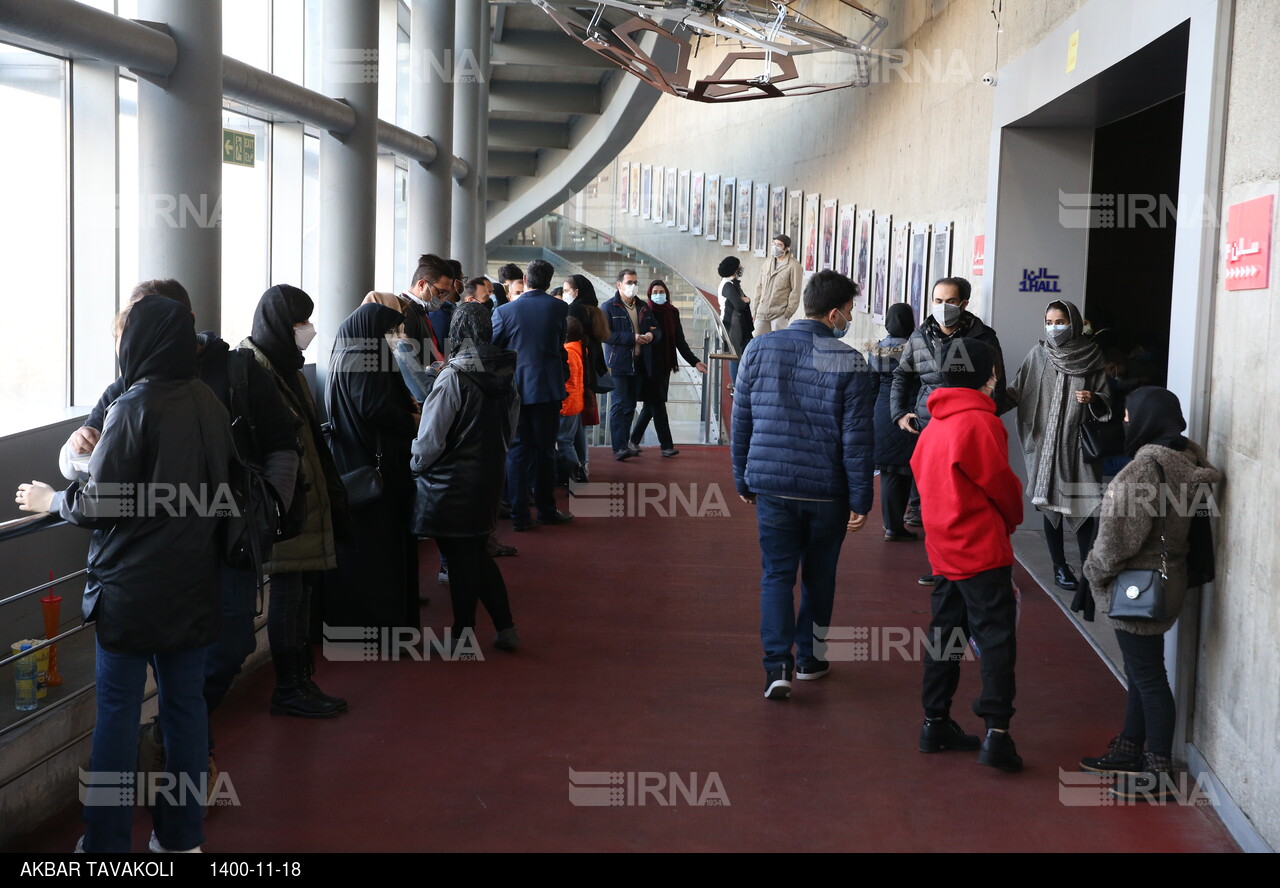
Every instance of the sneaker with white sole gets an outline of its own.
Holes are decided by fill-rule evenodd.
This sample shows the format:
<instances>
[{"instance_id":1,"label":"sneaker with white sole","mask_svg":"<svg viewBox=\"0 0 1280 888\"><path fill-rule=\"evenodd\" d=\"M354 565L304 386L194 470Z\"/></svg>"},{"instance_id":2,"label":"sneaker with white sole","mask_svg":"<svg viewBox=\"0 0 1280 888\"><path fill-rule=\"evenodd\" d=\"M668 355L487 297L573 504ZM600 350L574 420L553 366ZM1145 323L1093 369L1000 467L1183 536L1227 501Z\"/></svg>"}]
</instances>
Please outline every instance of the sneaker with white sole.
<instances>
[{"instance_id":1,"label":"sneaker with white sole","mask_svg":"<svg viewBox=\"0 0 1280 888\"><path fill-rule=\"evenodd\" d=\"M152 831L148 844L148 848L153 853L203 853L200 846L185 850L176 852L166 848L161 845L154 831Z\"/></svg>"},{"instance_id":2,"label":"sneaker with white sole","mask_svg":"<svg viewBox=\"0 0 1280 888\"><path fill-rule=\"evenodd\" d=\"M798 662L795 672L795 679L802 681L816 680L826 676L830 670L829 662L816 659L814 659Z\"/></svg>"},{"instance_id":3,"label":"sneaker with white sole","mask_svg":"<svg viewBox=\"0 0 1280 888\"><path fill-rule=\"evenodd\" d=\"M780 667L767 672L766 687L764 695L767 699L778 700L787 700L791 693L791 669L784 667Z\"/></svg>"}]
</instances>

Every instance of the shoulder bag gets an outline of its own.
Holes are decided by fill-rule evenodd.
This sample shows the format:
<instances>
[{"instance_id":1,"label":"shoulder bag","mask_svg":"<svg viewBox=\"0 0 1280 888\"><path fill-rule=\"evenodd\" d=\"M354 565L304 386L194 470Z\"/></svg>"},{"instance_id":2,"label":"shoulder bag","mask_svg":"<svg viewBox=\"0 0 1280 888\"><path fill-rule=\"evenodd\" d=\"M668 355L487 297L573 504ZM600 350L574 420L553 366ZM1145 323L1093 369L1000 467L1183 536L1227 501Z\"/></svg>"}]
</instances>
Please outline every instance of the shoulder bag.
<instances>
[{"instance_id":1,"label":"shoulder bag","mask_svg":"<svg viewBox=\"0 0 1280 888\"><path fill-rule=\"evenodd\" d=\"M1121 571L1112 582L1109 615L1112 619L1141 623L1146 622L1161 622L1170 619L1165 592L1165 584L1168 578L1167 573L1168 555L1164 530L1164 517L1162 512L1160 520L1161 567L1157 569L1138 569ZM1152 460L1155 465L1162 489L1166 481L1164 472L1158 461Z\"/></svg>"}]
</instances>

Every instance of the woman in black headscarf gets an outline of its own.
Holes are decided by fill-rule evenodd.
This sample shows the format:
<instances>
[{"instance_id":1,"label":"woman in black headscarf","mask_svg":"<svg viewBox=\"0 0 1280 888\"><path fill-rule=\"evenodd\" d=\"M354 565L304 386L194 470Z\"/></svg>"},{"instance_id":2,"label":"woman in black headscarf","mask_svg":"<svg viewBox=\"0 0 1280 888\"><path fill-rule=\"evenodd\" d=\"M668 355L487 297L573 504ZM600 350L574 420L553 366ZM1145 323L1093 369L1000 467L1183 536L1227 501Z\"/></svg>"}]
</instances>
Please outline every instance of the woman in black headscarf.
<instances>
[{"instance_id":1,"label":"woman in black headscarf","mask_svg":"<svg viewBox=\"0 0 1280 888\"><path fill-rule=\"evenodd\" d=\"M457 308L450 326L449 343L450 358L424 404L420 428L412 446L411 468L417 478L413 528L418 535L432 537L450 564L450 590L453 612L452 641L463 640L463 632L474 631L477 603L484 605L498 632L493 644L503 650L513 650L519 642L512 617L504 580L489 551L488 541L496 526L508 450L521 405L514 383L516 352L493 347L491 313L482 305L466 302Z\"/></svg>"},{"instance_id":2,"label":"woman in black headscarf","mask_svg":"<svg viewBox=\"0 0 1280 888\"><path fill-rule=\"evenodd\" d=\"M563 283L562 297L569 305L569 316L577 319L582 326L584 397L582 421L572 442L580 465L573 475L573 480L584 482L588 480L588 451L586 443L586 427L598 425L600 420L598 395L612 390L602 344L612 334L608 320L598 306L598 298L591 280L580 274L573 274Z\"/></svg>"},{"instance_id":3,"label":"woman in black headscarf","mask_svg":"<svg viewBox=\"0 0 1280 888\"><path fill-rule=\"evenodd\" d=\"M681 356L701 373L706 374L706 366L688 346L680 320L678 309L670 303L669 289L663 280L653 280L648 287L647 295L652 311L661 331L661 337L652 349L652 373L644 378L641 387L641 397L645 405L638 413L629 441L632 451L638 451L649 422L653 421L659 440L662 456L673 457L680 452L675 449L667 411L667 405L671 375L679 371L677 356Z\"/></svg>"},{"instance_id":4,"label":"woman in black headscarf","mask_svg":"<svg viewBox=\"0 0 1280 888\"><path fill-rule=\"evenodd\" d=\"M906 303L895 303L886 310L887 336L868 348L869 367L878 377L878 392L874 410L875 445L874 452L875 465L880 474L880 495L886 542L918 540L917 534L906 529L904 519L912 483L910 462L918 436L900 429L890 416L890 396L894 375L908 340L916 326L912 307ZM913 391L910 395L912 404L916 396Z\"/></svg>"},{"instance_id":5,"label":"woman in black headscarf","mask_svg":"<svg viewBox=\"0 0 1280 888\"><path fill-rule=\"evenodd\" d=\"M1043 515L1044 532L1054 566L1056 584L1067 591L1077 591L1071 609L1082 613L1084 620L1093 620L1094 605L1087 581L1080 584L1066 561L1063 524L1069 524L1075 535L1082 564L1089 553L1097 527L1096 513L1102 501L1101 465L1086 460L1079 442L1081 425L1090 419L1106 422L1112 417L1103 354L1093 338L1085 335L1082 315L1074 303L1059 300L1049 303L1044 314L1045 338L1032 348L1007 390L1010 401L1017 406L1017 425L1027 469L1027 495Z\"/></svg>"},{"instance_id":6,"label":"woman in black headscarf","mask_svg":"<svg viewBox=\"0 0 1280 888\"><path fill-rule=\"evenodd\" d=\"M1188 583L1188 556L1192 519L1198 506L1213 506L1212 485L1222 482L1223 474L1207 461L1203 448L1183 435L1186 425L1177 396L1159 387L1140 387L1127 397L1125 416L1125 447L1133 460L1118 473L1109 486L1102 506L1097 538L1083 570L1105 609L1110 605L1112 581L1124 571L1164 569L1165 619L1144 622L1116 619L1114 623L1128 681L1128 702L1122 731L1111 742L1105 755L1080 760L1083 770L1118 773L1113 793L1124 799L1166 799L1175 785L1171 779L1175 708L1164 665L1164 633L1173 626L1182 608Z\"/></svg>"},{"instance_id":7,"label":"woman in black headscarf","mask_svg":"<svg viewBox=\"0 0 1280 888\"><path fill-rule=\"evenodd\" d=\"M363 467L376 467L382 479L382 494L367 504L351 509L353 545L339 548L339 586L324 596L324 622L331 626L392 627L419 627L417 544L409 526L413 486L409 469L410 445L418 428L414 404L393 359L387 335L405 320L401 313L375 302L361 305L341 325L333 348L325 401L333 431L330 443L339 472L345 475Z\"/></svg>"},{"instance_id":8,"label":"woman in black headscarf","mask_svg":"<svg viewBox=\"0 0 1280 888\"><path fill-rule=\"evenodd\" d=\"M346 495L330 451L325 445L313 397L301 370L305 360L303 352L317 334L310 320L315 305L305 291L289 285L275 285L263 293L255 310L250 336L239 347L250 350L259 364L271 373L279 394L292 413L302 449L302 484L299 489L305 492L306 519L300 535L274 545L265 571L271 576L268 634L277 682L270 701L272 713L306 717L332 717L349 708L345 699L324 694L313 680L314 656L309 642L312 599L321 573L338 567L336 538L347 532Z\"/></svg>"},{"instance_id":9,"label":"woman in black headscarf","mask_svg":"<svg viewBox=\"0 0 1280 888\"><path fill-rule=\"evenodd\" d=\"M93 528L83 606L85 620L96 620L96 715L89 766L91 772L135 773L138 761L138 728L149 662L161 689L159 714L168 771L179 781L176 797L160 793L151 809L155 829L151 841L152 850L200 850L204 797L182 788L202 786L208 763L207 710L203 692L206 647L219 636L219 511L229 500L231 433L226 410L211 389L197 379L196 336L190 309L166 297L148 294L123 312L118 330L121 373L125 390L107 412L101 436L91 455L87 483L56 494L45 484L21 485L17 500L24 511L55 511L72 524ZM109 798L95 800L92 786L84 798L86 831L78 851L127 853L131 848L132 808Z\"/></svg>"}]
</instances>

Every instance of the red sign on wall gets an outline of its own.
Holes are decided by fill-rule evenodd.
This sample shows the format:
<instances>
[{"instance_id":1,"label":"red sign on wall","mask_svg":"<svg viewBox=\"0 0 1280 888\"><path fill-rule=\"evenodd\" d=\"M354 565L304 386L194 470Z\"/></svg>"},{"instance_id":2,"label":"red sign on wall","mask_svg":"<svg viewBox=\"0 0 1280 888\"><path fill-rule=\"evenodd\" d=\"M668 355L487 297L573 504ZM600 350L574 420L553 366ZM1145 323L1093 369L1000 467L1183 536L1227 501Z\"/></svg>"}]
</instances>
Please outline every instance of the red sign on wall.
<instances>
[{"instance_id":1,"label":"red sign on wall","mask_svg":"<svg viewBox=\"0 0 1280 888\"><path fill-rule=\"evenodd\" d=\"M973 276L982 276L984 273L985 255L985 235L977 235L974 239L971 267Z\"/></svg>"},{"instance_id":2,"label":"red sign on wall","mask_svg":"<svg viewBox=\"0 0 1280 888\"><path fill-rule=\"evenodd\" d=\"M1273 215L1274 194L1231 205L1228 212L1227 239L1224 249L1226 290L1266 289L1269 284L1269 264Z\"/></svg>"}]
</instances>

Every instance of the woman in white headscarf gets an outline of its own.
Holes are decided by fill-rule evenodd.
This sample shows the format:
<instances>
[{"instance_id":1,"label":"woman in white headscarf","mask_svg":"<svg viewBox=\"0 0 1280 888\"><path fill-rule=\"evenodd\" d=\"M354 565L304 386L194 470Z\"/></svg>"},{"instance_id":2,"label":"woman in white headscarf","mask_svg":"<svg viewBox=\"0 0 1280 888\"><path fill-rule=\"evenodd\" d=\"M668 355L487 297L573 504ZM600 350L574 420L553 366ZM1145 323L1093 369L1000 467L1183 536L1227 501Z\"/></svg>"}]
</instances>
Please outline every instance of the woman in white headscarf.
<instances>
[{"instance_id":1,"label":"woman in white headscarf","mask_svg":"<svg viewBox=\"0 0 1280 888\"><path fill-rule=\"evenodd\" d=\"M1031 349L1008 389L1008 396L1017 407L1017 424L1027 466L1027 495L1043 515L1045 535L1054 564L1056 585L1077 593L1071 607L1091 622L1094 608L1087 581L1078 581L1066 560L1063 536L1063 521L1075 532L1082 565L1090 550L1097 530L1097 514L1103 490L1100 464L1085 461L1079 441L1080 426L1088 420L1109 421L1111 414L1103 354L1092 338L1085 335L1083 318L1076 304L1062 300L1051 302L1045 310L1045 338Z\"/></svg>"}]
</instances>

